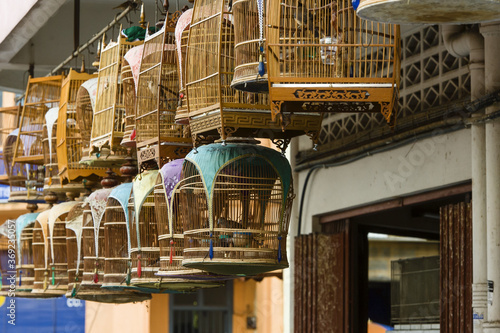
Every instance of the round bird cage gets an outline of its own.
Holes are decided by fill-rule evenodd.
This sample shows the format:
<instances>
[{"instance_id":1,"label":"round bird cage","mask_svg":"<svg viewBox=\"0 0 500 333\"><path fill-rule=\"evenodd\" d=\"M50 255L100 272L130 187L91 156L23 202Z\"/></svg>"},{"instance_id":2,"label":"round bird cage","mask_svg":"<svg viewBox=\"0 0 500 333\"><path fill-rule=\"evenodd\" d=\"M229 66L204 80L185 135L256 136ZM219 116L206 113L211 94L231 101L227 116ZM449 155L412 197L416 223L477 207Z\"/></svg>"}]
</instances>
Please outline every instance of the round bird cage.
<instances>
[{"instance_id":1,"label":"round bird cage","mask_svg":"<svg viewBox=\"0 0 500 333\"><path fill-rule=\"evenodd\" d=\"M70 211L76 206L82 203L72 201L59 204L50 209L48 220L49 239L51 263L49 268L51 276L51 282L48 287L48 290L60 291L62 295L67 292L68 286L68 260L67 251L66 228L66 219Z\"/></svg>"},{"instance_id":2,"label":"round bird cage","mask_svg":"<svg viewBox=\"0 0 500 333\"><path fill-rule=\"evenodd\" d=\"M17 106L5 107L0 108L0 116L2 119L2 127L0 130L0 139L2 143L6 140L10 133L18 128L18 123L19 117L21 113L21 105L15 105ZM4 167L1 171L2 165L0 165L0 184L5 185L10 185L9 176L11 165L6 162L4 156L4 151L0 149L0 157L3 162ZM10 149L10 157L12 162L13 146ZM7 146L4 143L3 147Z\"/></svg>"},{"instance_id":3,"label":"round bird cage","mask_svg":"<svg viewBox=\"0 0 500 333\"><path fill-rule=\"evenodd\" d=\"M267 74L265 72L266 65L265 56L265 25L266 19L264 14L264 10L267 1L261 0L254 1L246 0L235 0L233 5L235 44L235 62L234 75L231 86L236 89L251 92L269 92Z\"/></svg>"},{"instance_id":4,"label":"round bird cage","mask_svg":"<svg viewBox=\"0 0 500 333\"><path fill-rule=\"evenodd\" d=\"M125 127L125 103L124 88L120 76L122 69L124 54L133 47L143 43L142 41L134 42L127 42L125 38L120 36L117 42L112 42L105 47L101 52L98 76L98 83L95 108L93 118L90 145L90 156L84 161L95 167L117 167L124 163L127 156L127 150L120 144L123 138Z\"/></svg>"},{"instance_id":5,"label":"round bird cage","mask_svg":"<svg viewBox=\"0 0 500 333\"><path fill-rule=\"evenodd\" d=\"M267 22L266 40L267 46L266 54L272 114L281 116L288 110L303 110L307 112L336 112L381 113L389 124L394 125L397 103L400 69L400 44L399 27L395 25L376 23L359 18L352 7L351 0L330 0L320 1L312 0L296 1L267 1L267 12L272 14L266 16Z\"/></svg>"},{"instance_id":6,"label":"round bird cage","mask_svg":"<svg viewBox=\"0 0 500 333\"><path fill-rule=\"evenodd\" d=\"M19 216L16 220L17 263L16 268L17 277L16 288L16 297L33 297L32 291L34 283L34 263L33 240L33 231L37 217L38 217L39 213L30 213Z\"/></svg>"},{"instance_id":7,"label":"round bird cage","mask_svg":"<svg viewBox=\"0 0 500 333\"><path fill-rule=\"evenodd\" d=\"M13 162L14 151L17 140L19 129L16 129L8 135L3 144L4 152L4 161L9 179L10 189L9 202L18 202L39 203L43 202L43 188L44 178L43 167L32 164L17 162ZM19 145L23 146L22 140Z\"/></svg>"},{"instance_id":8,"label":"round bird cage","mask_svg":"<svg viewBox=\"0 0 500 333\"><path fill-rule=\"evenodd\" d=\"M68 279L68 287L65 296L68 297L75 297L81 282L81 275L83 271L83 259L81 246L82 242L83 212L83 202L80 202L73 206L66 217L66 243L67 257Z\"/></svg>"},{"instance_id":9,"label":"round bird cage","mask_svg":"<svg viewBox=\"0 0 500 333\"><path fill-rule=\"evenodd\" d=\"M33 240L32 244L33 250L34 274L34 280L32 292L33 297L42 298L59 297L65 294L59 290L48 289L51 279L49 265L50 260L48 220L50 212L50 209L42 212L37 216L34 228L33 229Z\"/></svg>"},{"instance_id":10,"label":"round bird cage","mask_svg":"<svg viewBox=\"0 0 500 333\"><path fill-rule=\"evenodd\" d=\"M186 91L188 103L190 127L194 145L219 139L225 140L230 137L271 138L277 140L289 139L295 136L306 134L311 135L315 141L321 128L322 115L318 113L304 113L299 109L295 109L293 113L288 112L286 117L273 120L271 115L269 95L239 91L231 87L235 67L234 30L234 20L230 7L230 0L200 0L195 3L190 27L186 61Z\"/></svg>"},{"instance_id":11,"label":"round bird cage","mask_svg":"<svg viewBox=\"0 0 500 333\"><path fill-rule=\"evenodd\" d=\"M125 128L123 138L121 144L122 146L134 148L136 147L135 134L136 98L138 79L143 50L144 50L144 44L131 48L124 56L121 76L124 93L125 119Z\"/></svg>"},{"instance_id":12,"label":"round bird cage","mask_svg":"<svg viewBox=\"0 0 500 333\"><path fill-rule=\"evenodd\" d=\"M178 19L175 29L175 37L177 56L177 62L179 81L179 99L175 119L177 123L187 125L189 124L185 79L186 75L186 56L189 33L189 27L191 22L193 10L188 8Z\"/></svg>"},{"instance_id":13,"label":"round bird cage","mask_svg":"<svg viewBox=\"0 0 500 333\"><path fill-rule=\"evenodd\" d=\"M252 275L288 267L286 252L286 240L292 203L294 196L293 191L291 169L286 158L273 149L251 144L211 144L198 148L198 153L192 152L186 157L183 167L183 179L178 186L180 205L184 219L184 257L181 263L186 267L200 269L219 274Z\"/></svg>"},{"instance_id":14,"label":"round bird cage","mask_svg":"<svg viewBox=\"0 0 500 333\"><path fill-rule=\"evenodd\" d=\"M155 194L155 204L156 218L158 226L160 253L160 268L157 275L168 278L174 283L177 282L178 285L184 284L193 288L200 288L217 287L221 285L222 281L233 278L209 273L198 269L192 269L182 266L184 246L183 224L184 218L181 207L177 189L182 177L182 166L185 159L178 159L164 165L160 171L157 178L154 192Z\"/></svg>"},{"instance_id":15,"label":"round bird cage","mask_svg":"<svg viewBox=\"0 0 500 333\"><path fill-rule=\"evenodd\" d=\"M498 20L500 13L500 3L497 1L485 0L457 0L453 1L433 0L418 0L414 1L398 0L361 0L356 2L358 3L357 14L364 19L381 22L401 24L471 24Z\"/></svg>"},{"instance_id":16,"label":"round bird cage","mask_svg":"<svg viewBox=\"0 0 500 333\"><path fill-rule=\"evenodd\" d=\"M97 81L96 75L92 75L71 70L63 82L61 92L61 99L57 122L57 144L52 147L57 146L57 158L59 183L63 185L63 191L73 196L77 196L84 191L83 180L96 182L105 175L105 168L92 168L80 163L80 161L84 155L83 150L86 146L88 156L88 146L90 139L90 135L92 119L92 104L91 97L95 92Z\"/></svg>"},{"instance_id":17,"label":"round bird cage","mask_svg":"<svg viewBox=\"0 0 500 333\"><path fill-rule=\"evenodd\" d=\"M190 151L192 146L191 137L184 137L184 131L183 126L175 123L175 117L178 101L179 82L176 57L176 51L173 30L164 26L161 30L150 36L147 36L144 42L144 48L138 80L136 117L137 143L137 154L139 170L157 169L170 160L183 157Z\"/></svg>"}]
</instances>

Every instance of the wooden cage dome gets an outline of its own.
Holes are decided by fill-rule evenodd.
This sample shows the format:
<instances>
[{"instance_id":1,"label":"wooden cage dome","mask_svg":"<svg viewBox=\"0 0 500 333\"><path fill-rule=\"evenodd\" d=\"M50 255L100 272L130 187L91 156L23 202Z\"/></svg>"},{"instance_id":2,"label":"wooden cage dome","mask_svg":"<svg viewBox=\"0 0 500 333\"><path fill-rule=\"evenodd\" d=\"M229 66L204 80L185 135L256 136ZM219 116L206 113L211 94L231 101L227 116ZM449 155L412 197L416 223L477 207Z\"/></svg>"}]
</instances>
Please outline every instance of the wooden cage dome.
<instances>
[{"instance_id":1,"label":"wooden cage dome","mask_svg":"<svg viewBox=\"0 0 500 333\"><path fill-rule=\"evenodd\" d=\"M5 167L9 178L10 190L9 202L30 202L37 203L43 201L43 190L44 178L43 167L33 164L18 162L13 162L14 152L19 132L18 128L9 134L5 140L3 146L3 151ZM22 140L18 145L23 145Z\"/></svg>"},{"instance_id":2,"label":"wooden cage dome","mask_svg":"<svg viewBox=\"0 0 500 333\"><path fill-rule=\"evenodd\" d=\"M230 0L201 0L195 2L191 21L186 59L186 89L188 104L190 126L194 144L197 145L201 142L212 141L219 138L225 140L229 137L244 137L286 139L299 135L308 134L316 138L320 130L322 115L317 113L288 112L286 118L273 120L271 116L269 95L239 91L231 88L235 68L234 29L234 18L230 9Z\"/></svg>"},{"instance_id":3,"label":"wooden cage dome","mask_svg":"<svg viewBox=\"0 0 500 333\"><path fill-rule=\"evenodd\" d=\"M155 194L155 204L156 218L158 226L160 253L160 268L157 275L166 278L179 286L184 285L193 289L200 288L219 287L223 281L231 277L212 274L201 270L184 267L182 265L184 246L183 223L185 218L180 207L181 202L177 193L178 185L181 184L183 159L177 159L164 165L160 171L157 178L154 192Z\"/></svg>"},{"instance_id":4,"label":"wooden cage dome","mask_svg":"<svg viewBox=\"0 0 500 333\"><path fill-rule=\"evenodd\" d=\"M68 279L68 287L65 296L68 297L75 297L81 282L81 275L83 271L83 259L81 246L83 222L83 202L80 202L73 206L66 217L66 248Z\"/></svg>"},{"instance_id":5,"label":"wooden cage dome","mask_svg":"<svg viewBox=\"0 0 500 333\"><path fill-rule=\"evenodd\" d=\"M191 150L192 142L190 135L185 135L183 125L176 124L175 118L178 101L179 83L176 56L176 50L173 30L164 26L161 30L150 36L147 36L144 42L144 48L138 80L136 115L136 130L137 154L139 170L152 169L157 169L170 160L183 157Z\"/></svg>"},{"instance_id":6,"label":"wooden cage dome","mask_svg":"<svg viewBox=\"0 0 500 333\"><path fill-rule=\"evenodd\" d=\"M175 37L177 56L177 63L179 82L179 99L175 119L177 123L187 125L189 124L188 111L186 92L186 57L189 33L189 27L191 22L193 10L188 8L179 18L175 27Z\"/></svg>"},{"instance_id":7,"label":"wooden cage dome","mask_svg":"<svg viewBox=\"0 0 500 333\"><path fill-rule=\"evenodd\" d=\"M33 297L42 298L59 297L65 294L59 290L49 289L49 285L51 282L51 275L49 264L51 257L49 246L49 233L48 220L50 212L50 209L42 212L37 216L34 228L33 229L33 240L32 244L33 248L34 276L34 282L32 291Z\"/></svg>"},{"instance_id":8,"label":"wooden cage dome","mask_svg":"<svg viewBox=\"0 0 500 333\"><path fill-rule=\"evenodd\" d=\"M318 112L380 112L389 124L393 124L397 105L400 69L400 39L398 26L367 21L358 17L352 7L351 0L306 0L296 1L286 0L284 1L267 1L266 29L266 55L269 84L269 92L273 117L286 111L299 110Z\"/></svg>"},{"instance_id":9,"label":"wooden cage dome","mask_svg":"<svg viewBox=\"0 0 500 333\"><path fill-rule=\"evenodd\" d=\"M98 76L98 83L95 108L92 123L92 128L90 146L91 157L87 160L91 165L98 166L112 167L121 165L127 155L126 149L120 145L123 138L125 120L124 89L120 76L122 69L123 61L123 57L129 49L142 43L141 41L135 42L127 42L124 37L119 36L117 42L112 42L105 47L101 52Z\"/></svg>"},{"instance_id":10,"label":"wooden cage dome","mask_svg":"<svg viewBox=\"0 0 500 333\"><path fill-rule=\"evenodd\" d=\"M39 213L29 213L19 216L16 220L16 235L17 257L17 263L16 268L17 278L16 297L34 297L31 293L34 285L34 262L33 239L33 231L37 217L38 217Z\"/></svg>"},{"instance_id":11,"label":"wooden cage dome","mask_svg":"<svg viewBox=\"0 0 500 333\"><path fill-rule=\"evenodd\" d=\"M59 182L63 187L66 193L71 192L73 196L77 196L84 191L83 179L96 182L100 178L105 176L105 169L90 167L80 163L80 161L84 155L84 148L87 148L86 154L88 155L88 144L89 146L93 110L92 96L95 92L97 81L96 75L92 75L71 70L62 84L60 106L57 121L56 144Z\"/></svg>"},{"instance_id":12,"label":"wooden cage dome","mask_svg":"<svg viewBox=\"0 0 500 333\"><path fill-rule=\"evenodd\" d=\"M61 292L61 294L65 294L68 287L68 259L67 252L66 229L66 219L72 208L80 204L79 202L71 201L61 203L51 208L49 212L48 221L50 256L51 259L49 269L51 277L51 281L48 287L48 290L56 290Z\"/></svg>"},{"instance_id":13,"label":"wooden cage dome","mask_svg":"<svg viewBox=\"0 0 500 333\"><path fill-rule=\"evenodd\" d=\"M121 142L122 146L136 148L135 133L136 100L137 85L143 51L144 49L144 44L133 47L127 51L124 56L121 77L123 87L125 114L125 125L123 138Z\"/></svg>"},{"instance_id":14,"label":"wooden cage dome","mask_svg":"<svg viewBox=\"0 0 500 333\"><path fill-rule=\"evenodd\" d=\"M272 149L252 144L212 144L199 147L197 153L192 152L186 157L183 167L183 178L178 188L184 220L184 257L181 263L186 267L200 269L219 274L252 275L287 267L286 242L292 202L294 198L290 165L284 156Z\"/></svg>"}]
</instances>

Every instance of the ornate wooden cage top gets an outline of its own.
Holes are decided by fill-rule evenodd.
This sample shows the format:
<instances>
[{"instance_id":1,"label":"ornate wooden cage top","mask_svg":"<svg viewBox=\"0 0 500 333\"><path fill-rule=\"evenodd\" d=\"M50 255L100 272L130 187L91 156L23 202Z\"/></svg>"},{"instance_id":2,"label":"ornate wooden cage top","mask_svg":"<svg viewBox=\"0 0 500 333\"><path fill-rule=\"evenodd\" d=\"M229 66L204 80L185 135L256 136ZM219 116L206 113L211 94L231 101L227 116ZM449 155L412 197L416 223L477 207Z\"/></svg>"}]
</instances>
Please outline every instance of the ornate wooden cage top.
<instances>
[{"instance_id":1,"label":"ornate wooden cage top","mask_svg":"<svg viewBox=\"0 0 500 333\"><path fill-rule=\"evenodd\" d=\"M292 202L294 198L290 165L285 157L273 149L250 144L212 144L199 147L197 153L192 152L186 157L183 167L183 178L178 188L181 209L184 216L184 256L182 264L187 267L200 269L219 274L234 274L251 275L287 267L286 242Z\"/></svg>"},{"instance_id":2,"label":"ornate wooden cage top","mask_svg":"<svg viewBox=\"0 0 500 333\"><path fill-rule=\"evenodd\" d=\"M186 59L186 90L187 94L190 126L195 146L206 140L221 138L225 140L229 137L249 137L283 139L307 133L319 133L322 117L320 113L305 114L297 112L285 119L278 118L273 120L270 113L269 95L252 93L236 90L231 87L235 65L234 44L235 39L234 30L234 19L229 8L229 0L200 0L195 3L189 33L189 38Z\"/></svg>"},{"instance_id":3,"label":"ornate wooden cage top","mask_svg":"<svg viewBox=\"0 0 500 333\"><path fill-rule=\"evenodd\" d=\"M177 159L164 165L158 174L154 191L155 195L155 204L156 218L158 226L160 253L160 268L157 275L167 278L174 284L182 284L193 289L202 288L218 287L228 277L212 274L201 270L188 268L182 266L183 253L184 247L183 222L184 218L180 204L179 196L175 194L182 178L182 166L185 159Z\"/></svg>"},{"instance_id":4,"label":"ornate wooden cage top","mask_svg":"<svg viewBox=\"0 0 500 333\"><path fill-rule=\"evenodd\" d=\"M43 201L43 188L44 178L43 167L33 164L17 162L13 162L14 151L18 136L19 129L16 129L8 135L3 144L4 162L9 178L10 191L9 202L32 202L37 203Z\"/></svg>"},{"instance_id":5,"label":"ornate wooden cage top","mask_svg":"<svg viewBox=\"0 0 500 333\"><path fill-rule=\"evenodd\" d=\"M123 137L125 114L124 88L120 77L123 61L123 57L129 49L142 43L142 41L134 42L127 42L125 38L120 36L117 42L112 42L103 49L100 55L100 62L98 76L98 84L94 114L92 124L91 142L90 146L92 157L89 162L95 165L112 166L123 163L123 159L126 155L126 150L119 145Z\"/></svg>"},{"instance_id":6,"label":"ornate wooden cage top","mask_svg":"<svg viewBox=\"0 0 500 333\"><path fill-rule=\"evenodd\" d=\"M42 165L44 162L42 143L43 126L45 122L45 115L48 110L59 105L61 85L64 76L50 76L52 77L29 78L25 96L25 100L21 116L19 122L19 133L14 150L13 162L22 162Z\"/></svg>"},{"instance_id":7,"label":"ornate wooden cage top","mask_svg":"<svg viewBox=\"0 0 500 333\"><path fill-rule=\"evenodd\" d=\"M32 293L35 297L40 297L44 298L53 297L58 297L64 295L64 291L49 289L49 285L51 282L49 263L51 259L49 245L49 239L48 220L50 212L50 209L42 212L37 216L34 228L33 229L33 240L32 244L33 248L34 274L34 281Z\"/></svg>"},{"instance_id":8,"label":"ornate wooden cage top","mask_svg":"<svg viewBox=\"0 0 500 333\"><path fill-rule=\"evenodd\" d=\"M267 25L266 37L267 45L266 56L268 68L269 92L273 116L288 109L302 109L308 111L341 112L380 112L389 123L393 123L398 92L400 68L400 39L398 26L367 21L358 17L352 7L351 0L285 0L285 1L267 1L267 12L272 14L266 15Z\"/></svg>"},{"instance_id":9,"label":"ornate wooden cage top","mask_svg":"<svg viewBox=\"0 0 500 333\"><path fill-rule=\"evenodd\" d=\"M96 75L92 75L71 70L62 85L60 106L58 114L56 140L58 170L59 183L64 185L65 192L71 191L77 193L83 191L82 180L85 179L95 181L100 177L105 177L105 169L101 168L93 168L80 163L84 153L83 150L89 144L93 111L92 104L92 96L94 96L97 85L97 80Z\"/></svg>"},{"instance_id":10,"label":"ornate wooden cage top","mask_svg":"<svg viewBox=\"0 0 500 333\"><path fill-rule=\"evenodd\" d=\"M177 67L175 43L173 29L163 27L161 30L150 36L145 37L144 48L138 80L136 116L136 136L139 170L152 169L158 169L169 160L185 156L192 147L190 135L185 135L183 125L175 124L175 115L178 103L179 81Z\"/></svg>"},{"instance_id":11,"label":"ornate wooden cage top","mask_svg":"<svg viewBox=\"0 0 500 333\"><path fill-rule=\"evenodd\" d=\"M189 27L191 22L193 10L188 8L178 19L175 29L175 37L177 56L177 62L179 81L179 100L175 118L176 122L178 123L187 125L189 123L185 81L186 73L186 57L189 32Z\"/></svg>"},{"instance_id":12,"label":"ornate wooden cage top","mask_svg":"<svg viewBox=\"0 0 500 333\"><path fill-rule=\"evenodd\" d=\"M34 267L33 238L33 231L37 217L38 217L39 213L29 213L19 216L16 220L16 232L17 260L16 271L17 275L16 279L17 281L16 296L25 297L32 297L31 292L33 288L34 280Z\"/></svg>"},{"instance_id":13,"label":"ornate wooden cage top","mask_svg":"<svg viewBox=\"0 0 500 333\"><path fill-rule=\"evenodd\" d=\"M81 282L81 275L83 271L83 259L81 246L83 222L83 202L80 202L71 208L66 218L66 241L68 278L68 288L66 293L66 297L75 297Z\"/></svg>"},{"instance_id":14,"label":"ornate wooden cage top","mask_svg":"<svg viewBox=\"0 0 500 333\"><path fill-rule=\"evenodd\" d=\"M81 203L74 201L69 202L64 202L54 206L50 209L48 219L49 244L50 248L50 257L51 259L49 267L51 277L51 281L48 287L49 290L60 290L63 295L68 287L68 260L67 253L66 230L66 218L71 209Z\"/></svg>"},{"instance_id":15,"label":"ornate wooden cage top","mask_svg":"<svg viewBox=\"0 0 500 333\"><path fill-rule=\"evenodd\" d=\"M136 147L135 134L135 115L137 84L144 45L143 43L128 50L124 57L121 75L122 82L124 93L125 119L125 125L123 138L121 142L122 146L134 148Z\"/></svg>"},{"instance_id":16,"label":"ornate wooden cage top","mask_svg":"<svg viewBox=\"0 0 500 333\"><path fill-rule=\"evenodd\" d=\"M0 118L2 123L2 127L0 130L0 139L2 143L6 140L10 133L18 128L18 123L19 117L21 113L21 105L18 105L10 107L4 107L0 108ZM1 151L2 156L2 160L5 167L2 174L0 171L0 184L10 185L9 178L9 172L11 165L6 163L3 157L4 151ZM13 148L11 143L10 154L12 160Z\"/></svg>"}]
</instances>

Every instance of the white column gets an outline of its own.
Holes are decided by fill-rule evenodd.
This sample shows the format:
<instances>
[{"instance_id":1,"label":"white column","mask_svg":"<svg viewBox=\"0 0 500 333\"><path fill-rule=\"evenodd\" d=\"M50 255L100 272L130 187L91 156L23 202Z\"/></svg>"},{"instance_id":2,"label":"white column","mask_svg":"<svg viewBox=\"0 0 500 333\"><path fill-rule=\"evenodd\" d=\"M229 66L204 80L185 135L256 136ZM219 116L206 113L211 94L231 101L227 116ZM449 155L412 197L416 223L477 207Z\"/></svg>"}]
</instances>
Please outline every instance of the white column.
<instances>
[{"instance_id":1,"label":"white column","mask_svg":"<svg viewBox=\"0 0 500 333\"><path fill-rule=\"evenodd\" d=\"M488 302L488 315L483 327L485 333L500 332L500 119L496 119L485 124L486 142L486 216L487 270L487 279L494 282L494 291L491 298L491 302ZM485 85L486 93L490 93L500 88L500 26L497 22L488 24L482 24L481 31L485 39ZM491 113L500 109L500 102L487 108L485 113Z\"/></svg>"}]
</instances>

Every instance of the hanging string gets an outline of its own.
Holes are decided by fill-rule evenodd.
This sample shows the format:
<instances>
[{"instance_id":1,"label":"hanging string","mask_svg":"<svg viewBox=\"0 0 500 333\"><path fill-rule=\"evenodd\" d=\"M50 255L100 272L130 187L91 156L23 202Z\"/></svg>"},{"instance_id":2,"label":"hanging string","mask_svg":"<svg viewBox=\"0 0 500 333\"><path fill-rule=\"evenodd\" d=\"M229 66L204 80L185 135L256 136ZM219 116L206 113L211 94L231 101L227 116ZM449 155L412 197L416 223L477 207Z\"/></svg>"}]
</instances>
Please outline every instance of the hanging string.
<instances>
[{"instance_id":1,"label":"hanging string","mask_svg":"<svg viewBox=\"0 0 500 333\"><path fill-rule=\"evenodd\" d=\"M52 279L51 284L54 285L55 285L55 267L50 268L52 269Z\"/></svg>"},{"instance_id":2,"label":"hanging string","mask_svg":"<svg viewBox=\"0 0 500 333\"><path fill-rule=\"evenodd\" d=\"M278 250L277 258L279 263L280 261L281 263L282 258L282 254L281 245L282 236L280 236L282 235L278 236L279 245Z\"/></svg>"},{"instance_id":3,"label":"hanging string","mask_svg":"<svg viewBox=\"0 0 500 333\"><path fill-rule=\"evenodd\" d=\"M174 263L173 262L173 257L174 245L174 241L172 240L170 240L170 264Z\"/></svg>"},{"instance_id":4,"label":"hanging string","mask_svg":"<svg viewBox=\"0 0 500 333\"><path fill-rule=\"evenodd\" d=\"M21 269L19 272L19 286L21 286L22 280L21 282L21 277L23 272ZM1 285L2 281L1 283L1 277L0 280L0 287L1 289Z\"/></svg>"},{"instance_id":5,"label":"hanging string","mask_svg":"<svg viewBox=\"0 0 500 333\"><path fill-rule=\"evenodd\" d=\"M95 269L94 273L93 280L94 283L98 283L99 279L98 278L98 265L99 267L97 260L95 264Z\"/></svg>"},{"instance_id":6,"label":"hanging string","mask_svg":"<svg viewBox=\"0 0 500 333\"><path fill-rule=\"evenodd\" d=\"M130 259L127 263L127 269L126 284L129 285L130 285L131 279L131 273L132 263Z\"/></svg>"},{"instance_id":7,"label":"hanging string","mask_svg":"<svg viewBox=\"0 0 500 333\"><path fill-rule=\"evenodd\" d=\"M142 274L141 260L141 256L139 253L137 256L138 263L137 261L137 274L138 278L140 278Z\"/></svg>"},{"instance_id":8,"label":"hanging string","mask_svg":"<svg viewBox=\"0 0 500 333\"><path fill-rule=\"evenodd\" d=\"M210 260L212 260L214 255L213 250L213 246L212 233L210 233L210 241L209 256Z\"/></svg>"},{"instance_id":9,"label":"hanging string","mask_svg":"<svg viewBox=\"0 0 500 333\"><path fill-rule=\"evenodd\" d=\"M259 25L259 57L258 72L261 77L265 75L266 71L263 58L264 56L264 28L263 26L264 22L263 4L263 0L257 0L258 13Z\"/></svg>"},{"instance_id":10,"label":"hanging string","mask_svg":"<svg viewBox=\"0 0 500 333\"><path fill-rule=\"evenodd\" d=\"M75 277L75 283L74 281L72 290L71 294L71 296L73 299L76 295L76 284L79 280L78 278L78 274L76 274Z\"/></svg>"}]
</instances>

